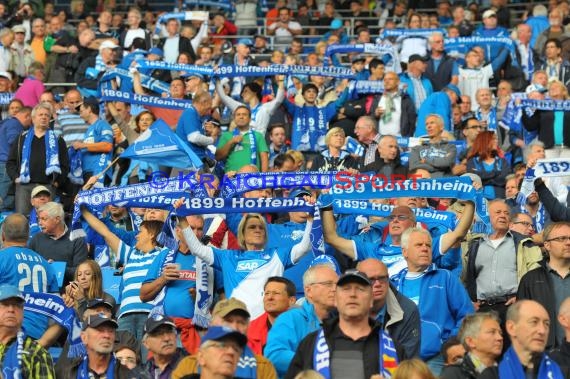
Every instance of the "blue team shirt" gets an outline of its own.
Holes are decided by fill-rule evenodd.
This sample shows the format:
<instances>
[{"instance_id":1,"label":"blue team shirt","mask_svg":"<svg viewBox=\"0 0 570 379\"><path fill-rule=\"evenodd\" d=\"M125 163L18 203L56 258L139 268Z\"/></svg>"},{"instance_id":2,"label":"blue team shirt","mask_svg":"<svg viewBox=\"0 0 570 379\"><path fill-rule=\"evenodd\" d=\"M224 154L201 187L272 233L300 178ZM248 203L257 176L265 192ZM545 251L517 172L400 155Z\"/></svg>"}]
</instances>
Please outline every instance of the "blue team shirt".
<instances>
[{"instance_id":1,"label":"blue team shirt","mask_svg":"<svg viewBox=\"0 0 570 379\"><path fill-rule=\"evenodd\" d=\"M121 296L120 300L121 304L119 311L119 318L128 313L135 312L149 312L154 308L152 304L142 302L140 299L140 289L154 260L164 249L156 248L152 251L146 254L120 241L118 251L118 264L124 264L124 268L120 290Z\"/></svg>"},{"instance_id":2,"label":"blue team shirt","mask_svg":"<svg viewBox=\"0 0 570 379\"><path fill-rule=\"evenodd\" d=\"M235 297L242 301L246 304L251 316L252 320L263 314L263 290L266 280L272 276L282 276L285 269L295 264L291 261L291 247L274 247L259 251L225 250L212 248L214 255L214 260L213 267L221 270L223 276L226 298Z\"/></svg>"},{"instance_id":3,"label":"blue team shirt","mask_svg":"<svg viewBox=\"0 0 570 379\"><path fill-rule=\"evenodd\" d=\"M113 143L114 140L112 128L108 122L99 118L96 122L89 126L85 134L83 143L91 143L106 142ZM112 151L108 153L91 153L86 150L88 149L82 149L82 168L84 172L99 173L110 163L112 156Z\"/></svg>"},{"instance_id":4,"label":"blue team shirt","mask_svg":"<svg viewBox=\"0 0 570 379\"><path fill-rule=\"evenodd\" d=\"M181 139L187 143L194 153L195 152L199 158L204 158L206 155L206 149L202 147L189 142L188 137L191 133L197 132L201 134L205 134L205 129L204 131L203 124L204 118L200 117L195 108L191 107L183 111L179 119L176 129L176 133Z\"/></svg>"},{"instance_id":5,"label":"blue team shirt","mask_svg":"<svg viewBox=\"0 0 570 379\"><path fill-rule=\"evenodd\" d=\"M172 317L178 317L190 319L194 316L194 300L190 294L189 289L196 287L196 258L188 252L188 254L184 254L179 251L176 255L174 263L180 264L181 275L179 279L168 283L164 300L164 310L166 315ZM160 276L161 269L169 250L163 250L153 261L149 269L144 283L148 283L154 281Z\"/></svg>"},{"instance_id":6,"label":"blue team shirt","mask_svg":"<svg viewBox=\"0 0 570 379\"><path fill-rule=\"evenodd\" d=\"M46 260L33 250L23 247L9 247L0 251L0 282L3 284L10 284L18 287L21 292L32 292L55 293L59 291L56 275L52 267ZM48 318L35 312L24 312L24 316L23 327L27 335L35 339L40 338L48 327Z\"/></svg>"}]
</instances>

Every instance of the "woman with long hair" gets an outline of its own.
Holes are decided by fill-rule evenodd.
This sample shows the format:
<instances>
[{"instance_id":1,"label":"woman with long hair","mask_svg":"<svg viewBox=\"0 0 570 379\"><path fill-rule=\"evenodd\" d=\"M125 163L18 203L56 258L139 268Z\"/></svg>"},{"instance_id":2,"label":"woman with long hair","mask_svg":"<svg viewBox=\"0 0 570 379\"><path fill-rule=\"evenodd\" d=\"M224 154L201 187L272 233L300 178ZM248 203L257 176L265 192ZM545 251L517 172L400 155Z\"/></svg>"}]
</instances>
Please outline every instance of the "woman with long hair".
<instances>
[{"instance_id":1,"label":"woman with long hair","mask_svg":"<svg viewBox=\"0 0 570 379\"><path fill-rule=\"evenodd\" d=\"M478 175L481 179L483 187L483 194L486 199L491 200L505 197L505 185L507 175L511 173L511 169L504 157L503 152L499 149L497 135L492 131L481 131L476 138L467 159L467 163L466 167L467 173L472 173Z\"/></svg>"},{"instance_id":2,"label":"woman with long hair","mask_svg":"<svg viewBox=\"0 0 570 379\"><path fill-rule=\"evenodd\" d=\"M102 272L100 266L96 261L90 259L83 262L77 267L73 281L66 286L65 292L62 296L67 306L74 306L79 316L82 317L83 313L87 307L88 301L95 299L102 299L111 304L117 304L112 295L103 291Z\"/></svg>"}]
</instances>

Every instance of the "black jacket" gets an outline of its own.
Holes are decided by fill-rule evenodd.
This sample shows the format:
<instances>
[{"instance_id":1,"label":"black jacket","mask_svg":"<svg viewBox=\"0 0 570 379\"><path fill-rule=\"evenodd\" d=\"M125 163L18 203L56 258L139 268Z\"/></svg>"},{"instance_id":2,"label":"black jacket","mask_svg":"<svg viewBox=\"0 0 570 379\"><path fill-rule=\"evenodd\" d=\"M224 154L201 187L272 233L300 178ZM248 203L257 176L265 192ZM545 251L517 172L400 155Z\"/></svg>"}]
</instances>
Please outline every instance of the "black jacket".
<instances>
[{"instance_id":1,"label":"black jacket","mask_svg":"<svg viewBox=\"0 0 570 379\"><path fill-rule=\"evenodd\" d=\"M493 366L495 367L490 367L484 370L477 379L506 379L499 377L499 371L498 366ZM565 378L570 378L570 369L559 365L561 369L562 373ZM536 359L533 366L537 368L541 366L540 365L542 357L540 354ZM538 370L536 370L534 374L533 378L538 378ZM551 358L553 357L549 354L548 354ZM510 379L512 378L507 378Z\"/></svg>"},{"instance_id":2,"label":"black jacket","mask_svg":"<svg viewBox=\"0 0 570 379\"><path fill-rule=\"evenodd\" d=\"M452 78L453 67L455 63L455 59L451 57L444 53L436 71L434 60L430 57L427 63L426 71L424 75L429 79L432 84L433 90L435 92L440 91L451 82Z\"/></svg>"},{"instance_id":3,"label":"black jacket","mask_svg":"<svg viewBox=\"0 0 570 379\"><path fill-rule=\"evenodd\" d=\"M401 93L401 107L400 128L400 132L403 137L409 137L413 136L416 128L417 113L413 102L409 95L405 93ZM371 116L375 117L374 112L378 105L382 96L383 95L375 96L370 109Z\"/></svg>"},{"instance_id":4,"label":"black jacket","mask_svg":"<svg viewBox=\"0 0 570 379\"><path fill-rule=\"evenodd\" d=\"M555 349L548 354L554 361L558 363L563 370L570 371L570 341L566 340L563 345Z\"/></svg>"},{"instance_id":5,"label":"black jacket","mask_svg":"<svg viewBox=\"0 0 570 379\"><path fill-rule=\"evenodd\" d=\"M310 369L314 369L313 364L313 357L319 329L304 338L299 345L287 372L283 379L293 379L299 372ZM378 332L382 325L370 319L370 323L372 327L372 331L366 339L364 343L364 350L363 357L365 378L368 378L375 374L379 374L379 364L378 360L379 352ZM333 353L334 347L330 338L331 334L340 332L338 326L339 320L336 316L335 318L324 320L323 326L325 337L329 346L331 357ZM401 361L401 355L398 350L398 357Z\"/></svg>"},{"instance_id":6,"label":"black jacket","mask_svg":"<svg viewBox=\"0 0 570 379\"><path fill-rule=\"evenodd\" d=\"M386 175L388 180L395 180L386 174L386 172L390 172L390 175L402 175L407 176L408 172L408 168L401 164L399 156L392 162L385 162L383 158L382 160L377 153L377 158L371 163L365 166L361 170L361 172L372 172Z\"/></svg>"},{"instance_id":7,"label":"black jacket","mask_svg":"<svg viewBox=\"0 0 570 379\"><path fill-rule=\"evenodd\" d=\"M554 145L554 111L548 111L536 110L532 117L528 117L525 111L523 113L522 122L525 128L530 131L538 131L538 139L544 143L546 149L551 149ZM566 147L570 147L570 112L564 112L563 123L563 142Z\"/></svg>"},{"instance_id":8,"label":"black jacket","mask_svg":"<svg viewBox=\"0 0 570 379\"><path fill-rule=\"evenodd\" d=\"M527 299L534 300L542 304L547 311L550 317L550 320L557 320L557 310L554 295L554 287L546 266L545 259L541 263L541 267L528 272L522 277L518 288L517 299ZM556 347L555 328L551 326L546 347L549 349Z\"/></svg>"},{"instance_id":9,"label":"black jacket","mask_svg":"<svg viewBox=\"0 0 570 379\"><path fill-rule=\"evenodd\" d=\"M179 36L178 52L179 54L183 52L190 54L192 60L191 64L192 63L196 60L197 57L195 52L191 44L191 42L188 38L181 36ZM159 40L157 47L163 50L166 42L167 37L164 37Z\"/></svg>"},{"instance_id":10,"label":"black jacket","mask_svg":"<svg viewBox=\"0 0 570 379\"><path fill-rule=\"evenodd\" d=\"M447 366L444 367L439 379L476 379L479 375L476 370L474 365L468 354L466 354L463 359L461 363Z\"/></svg>"},{"instance_id":11,"label":"black jacket","mask_svg":"<svg viewBox=\"0 0 570 379\"><path fill-rule=\"evenodd\" d=\"M82 356L81 358L76 358L66 362L66 364L56 364L55 369L56 374L56 378L61 379L73 379L77 378L77 373L80 366L83 360ZM115 367L114 374L114 378L121 379L140 379L141 375L137 374L136 372L129 369L125 366L121 364L117 361Z\"/></svg>"},{"instance_id":12,"label":"black jacket","mask_svg":"<svg viewBox=\"0 0 570 379\"><path fill-rule=\"evenodd\" d=\"M561 221L570 221L570 208L563 205L558 201L550 191L542 180L538 181L538 179L535 183L535 189L539 196L541 202L542 202L552 221L556 222Z\"/></svg>"}]
</instances>

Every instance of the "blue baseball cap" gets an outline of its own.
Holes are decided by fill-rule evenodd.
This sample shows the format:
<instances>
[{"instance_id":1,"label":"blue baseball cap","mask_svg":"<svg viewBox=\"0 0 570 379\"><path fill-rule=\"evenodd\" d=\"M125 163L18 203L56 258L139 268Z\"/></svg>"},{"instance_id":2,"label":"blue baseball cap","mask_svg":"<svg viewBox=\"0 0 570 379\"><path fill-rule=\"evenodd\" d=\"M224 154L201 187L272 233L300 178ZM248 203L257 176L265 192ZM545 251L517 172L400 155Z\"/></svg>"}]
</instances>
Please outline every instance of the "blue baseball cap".
<instances>
[{"instance_id":1,"label":"blue baseball cap","mask_svg":"<svg viewBox=\"0 0 570 379\"><path fill-rule=\"evenodd\" d=\"M311 192L303 188L298 187L290 190L288 197L291 198L301 197L306 196L311 196Z\"/></svg>"},{"instance_id":2,"label":"blue baseball cap","mask_svg":"<svg viewBox=\"0 0 570 379\"><path fill-rule=\"evenodd\" d=\"M148 54L152 54L157 55L161 57L165 56L164 55L163 50L159 48L155 47L152 47L148 52Z\"/></svg>"},{"instance_id":3,"label":"blue baseball cap","mask_svg":"<svg viewBox=\"0 0 570 379\"><path fill-rule=\"evenodd\" d=\"M458 87L455 85L451 83L450 83L448 84L447 84L446 88L454 92L457 96L459 98L461 97L461 93Z\"/></svg>"},{"instance_id":4,"label":"blue baseball cap","mask_svg":"<svg viewBox=\"0 0 570 379\"><path fill-rule=\"evenodd\" d=\"M336 30L342 28L343 25L342 20L338 19L335 19L331 22L330 27L331 29Z\"/></svg>"},{"instance_id":5,"label":"blue baseball cap","mask_svg":"<svg viewBox=\"0 0 570 379\"><path fill-rule=\"evenodd\" d=\"M0 301L3 301L12 298L16 298L20 299L24 302L24 297L20 291L17 286L6 284L2 284L4 285L0 285Z\"/></svg>"},{"instance_id":6,"label":"blue baseball cap","mask_svg":"<svg viewBox=\"0 0 570 379\"><path fill-rule=\"evenodd\" d=\"M225 339L232 339L238 343L243 348L247 343L247 337L243 334L236 330L225 326L210 326L206 334L202 336L201 343L202 345L208 341L219 341Z\"/></svg>"},{"instance_id":7,"label":"blue baseball cap","mask_svg":"<svg viewBox=\"0 0 570 379\"><path fill-rule=\"evenodd\" d=\"M240 45L253 46L253 41L251 39L247 38L242 38L237 41L237 45Z\"/></svg>"}]
</instances>

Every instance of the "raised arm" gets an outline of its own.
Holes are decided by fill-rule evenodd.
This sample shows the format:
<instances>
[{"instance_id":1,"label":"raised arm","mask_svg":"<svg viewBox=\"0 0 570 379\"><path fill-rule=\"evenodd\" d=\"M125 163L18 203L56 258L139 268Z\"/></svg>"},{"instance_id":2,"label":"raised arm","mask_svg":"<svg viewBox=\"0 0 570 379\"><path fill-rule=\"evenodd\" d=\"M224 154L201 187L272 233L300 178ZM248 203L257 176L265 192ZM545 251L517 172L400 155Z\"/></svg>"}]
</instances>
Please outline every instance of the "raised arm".
<instances>
[{"instance_id":1,"label":"raised arm","mask_svg":"<svg viewBox=\"0 0 570 379\"><path fill-rule=\"evenodd\" d=\"M204 261L209 265L214 265L214 253L212 248L204 245L198 240L193 231L189 226L185 218L186 217L179 217L179 224L183 231L183 235L186 242L192 255L198 257Z\"/></svg>"},{"instance_id":2,"label":"raised arm","mask_svg":"<svg viewBox=\"0 0 570 379\"><path fill-rule=\"evenodd\" d=\"M311 221L307 221L303 236L300 242L294 245L291 250L291 261L296 264L303 256L311 250L311 243L310 238L313 222Z\"/></svg>"},{"instance_id":3,"label":"raised arm","mask_svg":"<svg viewBox=\"0 0 570 379\"><path fill-rule=\"evenodd\" d=\"M355 259L356 255L355 249L353 241L343 238L339 236L336 230L336 222L335 222L332 209L323 208L321 211L321 220L323 229L323 233L325 242L331 245L335 249L352 259Z\"/></svg>"},{"instance_id":4,"label":"raised arm","mask_svg":"<svg viewBox=\"0 0 570 379\"><path fill-rule=\"evenodd\" d=\"M114 251L118 251L119 249L120 239L114 234L113 234L105 224L91 213L86 207L81 209L83 219L88 223L90 227L102 236L109 247Z\"/></svg>"},{"instance_id":5,"label":"raised arm","mask_svg":"<svg viewBox=\"0 0 570 379\"><path fill-rule=\"evenodd\" d=\"M452 247L457 243L463 240L472 225L475 209L474 202L468 201L465 205L463 213L459 222L456 228L442 235L440 241L440 245L441 253L445 253Z\"/></svg>"}]
</instances>

